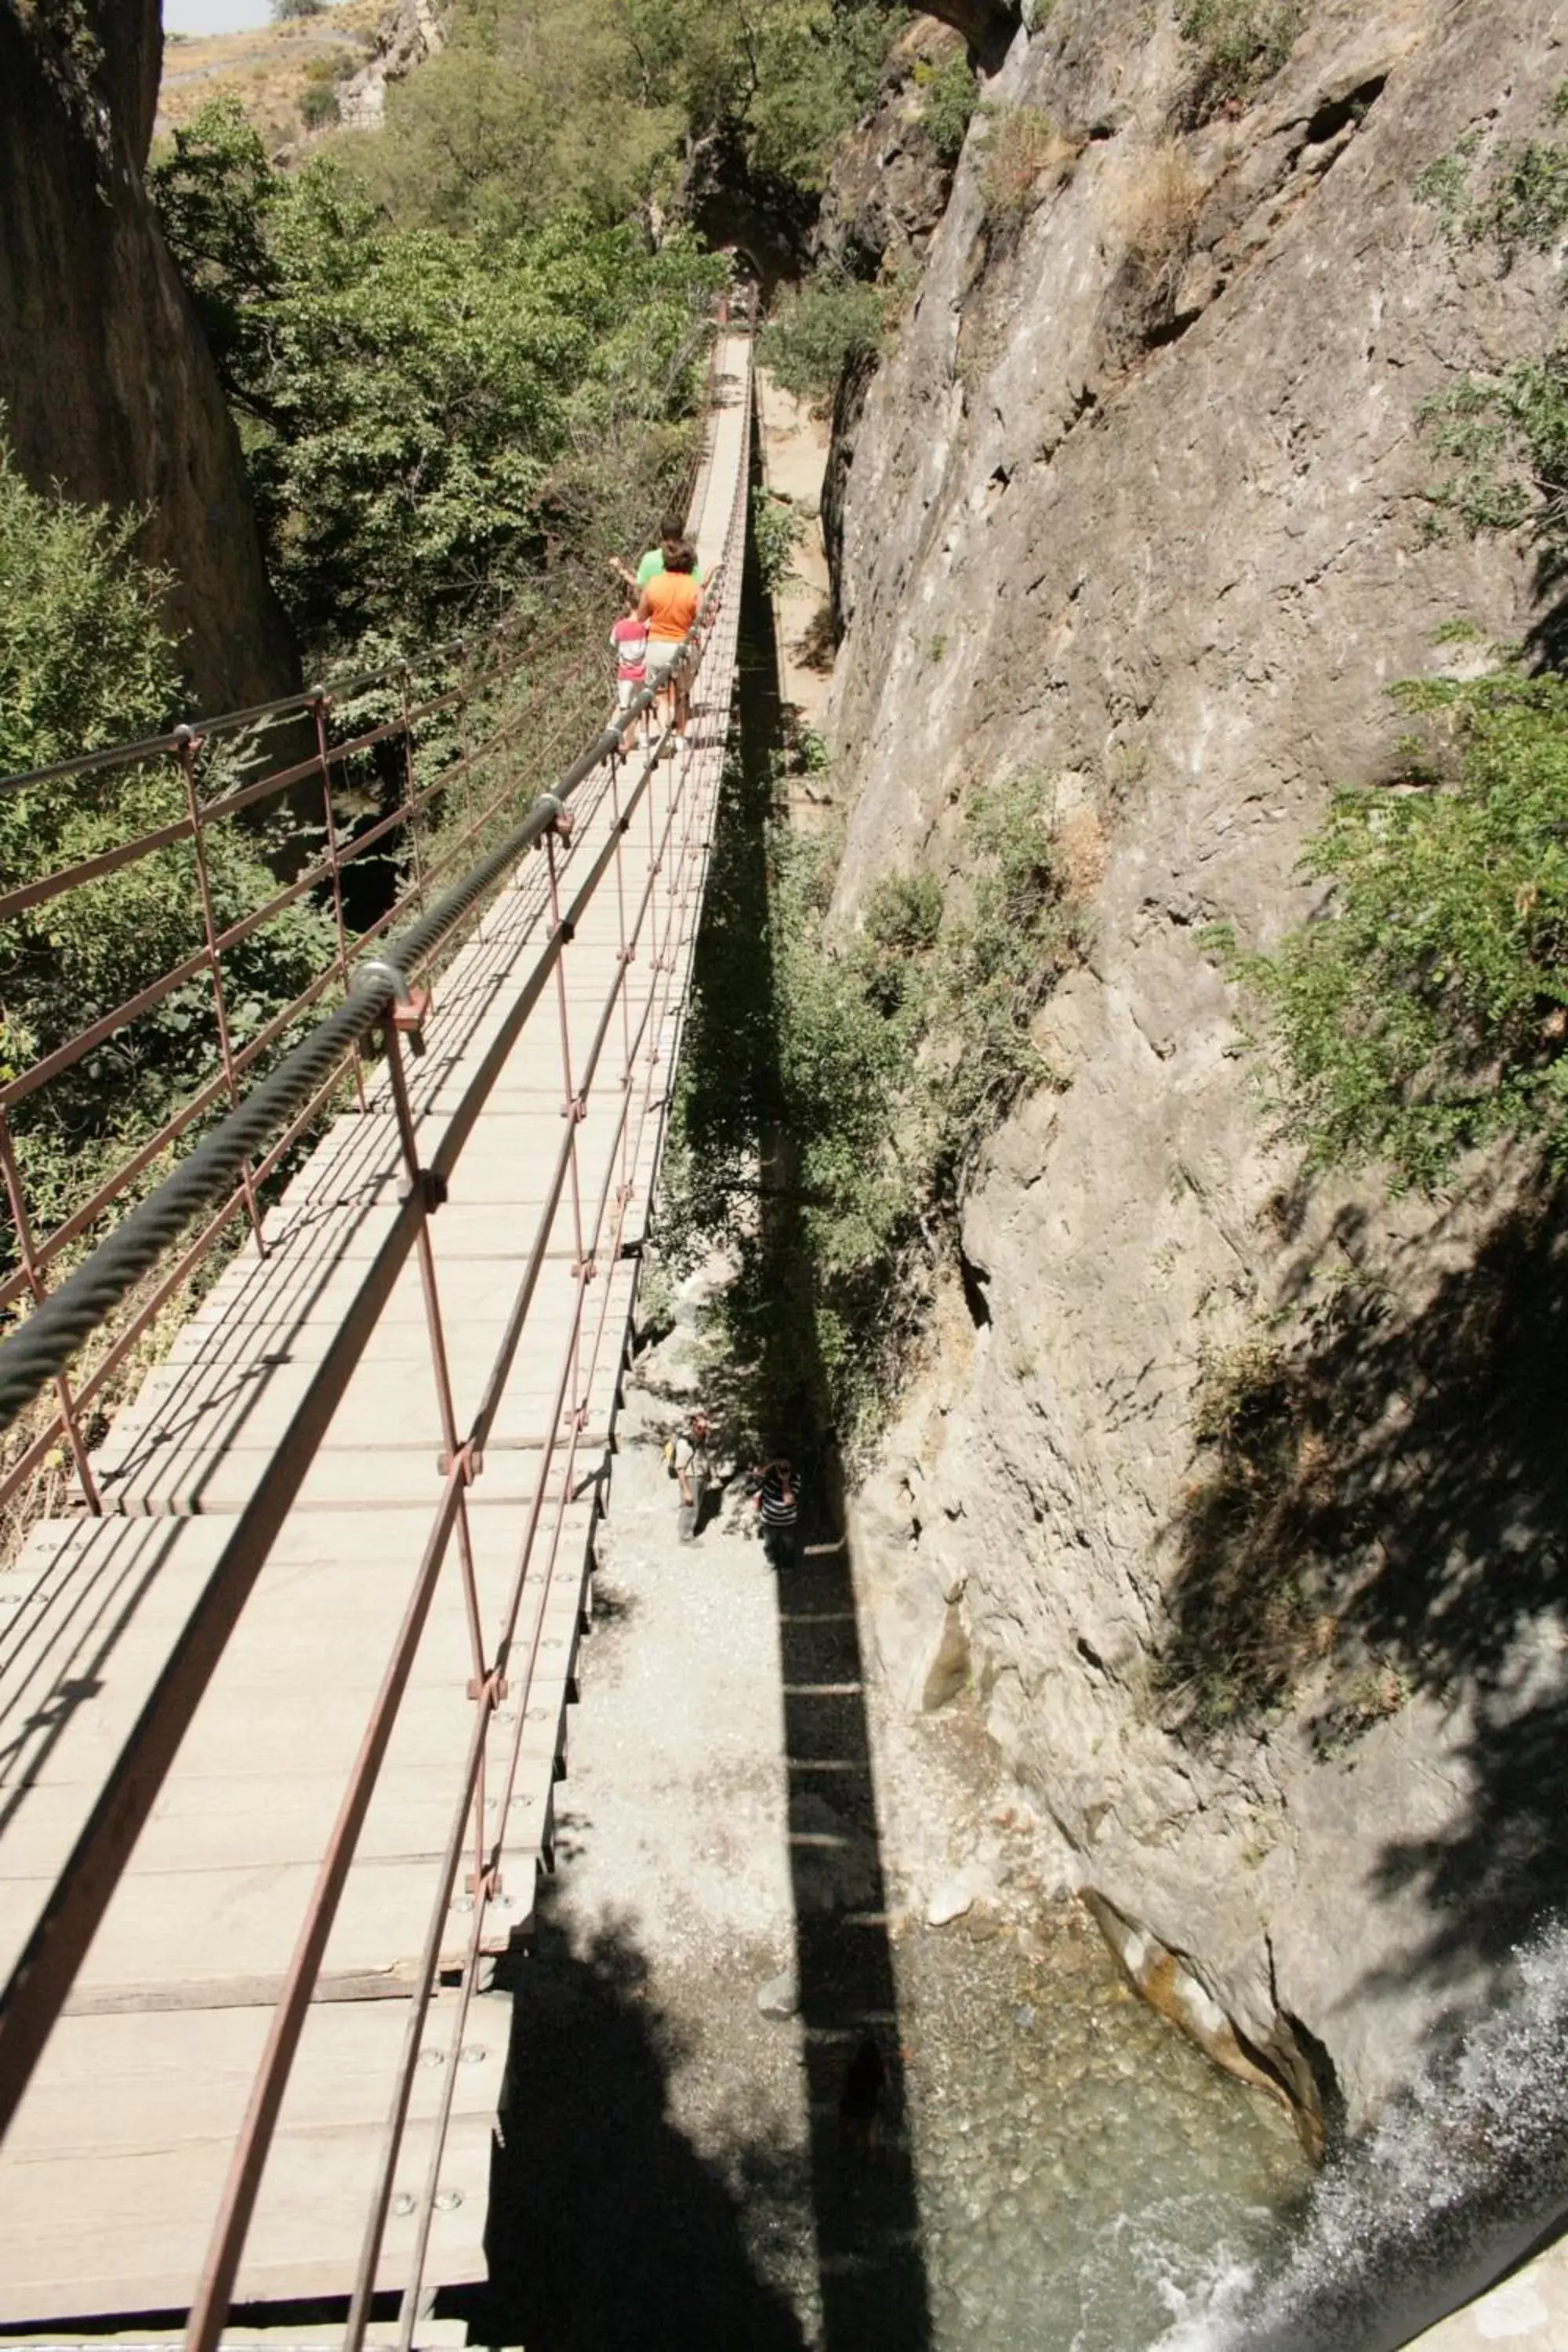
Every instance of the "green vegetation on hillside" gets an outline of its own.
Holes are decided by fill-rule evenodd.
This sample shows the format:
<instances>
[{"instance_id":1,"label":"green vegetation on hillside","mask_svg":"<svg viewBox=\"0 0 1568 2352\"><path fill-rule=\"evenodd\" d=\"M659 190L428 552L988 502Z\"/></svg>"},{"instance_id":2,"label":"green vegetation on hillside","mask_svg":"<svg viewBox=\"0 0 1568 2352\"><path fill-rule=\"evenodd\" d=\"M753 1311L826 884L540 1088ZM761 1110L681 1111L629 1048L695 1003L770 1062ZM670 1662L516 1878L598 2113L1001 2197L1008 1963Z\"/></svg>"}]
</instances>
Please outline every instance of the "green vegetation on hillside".
<instances>
[{"instance_id":1,"label":"green vegetation on hillside","mask_svg":"<svg viewBox=\"0 0 1568 2352\"><path fill-rule=\"evenodd\" d=\"M389 92L387 136L354 142L354 161L399 224L515 232L576 207L599 223L669 212L687 155L703 142L721 144L731 173L772 194L782 209L820 189L833 142L873 99L883 60L906 13L879 0L668 0L655 16L616 0L465 0L453 16L447 49Z\"/></svg>"},{"instance_id":2,"label":"green vegetation on hillside","mask_svg":"<svg viewBox=\"0 0 1568 2352\"><path fill-rule=\"evenodd\" d=\"M289 175L274 168L232 101L200 114L152 175L166 233L195 298L242 434L275 583L314 658L378 643L427 641L527 593L550 559L552 603L560 603L562 562L602 578L604 555L639 534L686 461L700 389L705 317L724 269L679 235L654 251L628 227L596 227L572 215L509 237L390 226L342 163L328 155Z\"/></svg>"},{"instance_id":3,"label":"green vegetation on hillside","mask_svg":"<svg viewBox=\"0 0 1568 2352\"><path fill-rule=\"evenodd\" d=\"M874 359L880 351L899 294L896 287L867 284L837 270L822 269L779 296L760 336L759 359L785 389L824 416L829 413L845 371Z\"/></svg>"},{"instance_id":4,"label":"green vegetation on hillside","mask_svg":"<svg viewBox=\"0 0 1568 2352\"><path fill-rule=\"evenodd\" d=\"M1431 447L1452 468L1431 491L1436 514L1470 531L1530 529L1549 554L1568 548L1568 345L1558 330L1538 361L1521 362L1493 375L1463 374L1450 390L1428 403L1422 419ZM1436 210L1446 237L1456 246L1489 247L1505 273L1527 252L1551 253L1568 228L1568 135L1556 127L1542 139L1502 141L1488 151L1480 133L1471 133L1417 176L1415 192ZM1552 125L1568 125L1568 83L1558 89L1550 110Z\"/></svg>"},{"instance_id":5,"label":"green vegetation on hillside","mask_svg":"<svg viewBox=\"0 0 1568 2352\"><path fill-rule=\"evenodd\" d=\"M29 489L0 441L0 772L14 773L166 729L179 711L179 654L161 618L166 579L136 561L137 516L110 517ZM0 1078L8 1078L189 956L204 933L198 879L188 847L179 843L0 927ZM210 985L200 976L11 1113L35 1223L46 1228L84 1195L127 1144L149 1137L213 1069ZM0 794L0 873L16 881L48 874L183 815L186 801L180 769L166 757L102 779L71 779ZM251 934L225 959L232 1036L241 1045L323 965L331 952L329 919L302 901ZM276 888L256 836L231 824L207 835L208 878L220 929L257 906ZM0 1270L8 1270L15 1242L6 1225Z\"/></svg>"},{"instance_id":6,"label":"green vegetation on hillside","mask_svg":"<svg viewBox=\"0 0 1568 2352\"><path fill-rule=\"evenodd\" d=\"M1179 0L1178 26L1193 53L1193 79L1187 111L1199 121L1227 110L1238 110L1288 59L1306 15L1306 0Z\"/></svg>"}]
</instances>

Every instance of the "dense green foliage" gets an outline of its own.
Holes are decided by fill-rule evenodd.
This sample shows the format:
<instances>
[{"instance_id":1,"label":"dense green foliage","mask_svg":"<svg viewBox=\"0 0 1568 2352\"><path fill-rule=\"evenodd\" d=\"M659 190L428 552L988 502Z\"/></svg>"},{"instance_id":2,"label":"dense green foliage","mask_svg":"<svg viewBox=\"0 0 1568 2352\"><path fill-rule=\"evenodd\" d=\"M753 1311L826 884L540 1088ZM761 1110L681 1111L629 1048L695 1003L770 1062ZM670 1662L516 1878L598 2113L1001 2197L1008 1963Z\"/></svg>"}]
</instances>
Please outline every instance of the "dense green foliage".
<instances>
[{"instance_id":1,"label":"dense green foliage","mask_svg":"<svg viewBox=\"0 0 1568 2352\"><path fill-rule=\"evenodd\" d=\"M977 79L965 53L960 50L935 61L923 60L916 64L913 79L921 99L920 127L940 162L950 167L956 163L979 100Z\"/></svg>"},{"instance_id":2,"label":"dense green foliage","mask_svg":"<svg viewBox=\"0 0 1568 2352\"><path fill-rule=\"evenodd\" d=\"M1468 683L1429 681L1398 688L1399 701L1425 723L1427 756L1399 785L1342 793L1308 853L1307 871L1333 887L1323 914L1289 937L1276 956L1239 958L1237 969L1260 995L1286 1065L1288 1124L1316 1162L1383 1160L1404 1184L1434 1187L1465 1149L1507 1135L1537 1139L1557 1160L1568 1148L1568 680L1504 674Z\"/></svg>"},{"instance_id":3,"label":"dense green foliage","mask_svg":"<svg viewBox=\"0 0 1568 2352\"><path fill-rule=\"evenodd\" d=\"M794 556L806 535L805 520L787 499L765 492L754 499L750 517L762 583L771 595L776 592L791 575Z\"/></svg>"},{"instance_id":4,"label":"dense green foliage","mask_svg":"<svg viewBox=\"0 0 1568 2352\"><path fill-rule=\"evenodd\" d=\"M889 876L868 893L858 933L844 939L826 921L835 860L831 841L796 834L747 803L747 781L738 769L728 781L680 1085L677 1141L667 1185L668 1234L678 1255L721 1239L742 1266L724 1305L728 1354L739 1363L762 1363L781 1315L798 1323L782 1360L813 1364L824 1409L851 1449L872 1433L896 1387L919 1327L934 1261L951 1251L957 1213L987 1138L1026 1089L1051 1077L1029 1034L1035 1012L1079 950L1079 926L1047 819L1045 780L1025 775L975 796L964 832L966 881L947 898L931 874ZM765 926L765 953L756 953L758 907ZM780 1230L792 1272L780 1275Z\"/></svg>"},{"instance_id":5,"label":"dense green foliage","mask_svg":"<svg viewBox=\"0 0 1568 2352\"><path fill-rule=\"evenodd\" d=\"M833 142L869 101L903 12L879 0L668 0L654 16L623 0L469 0L453 16L447 49L389 92L388 137L355 142L355 160L399 223L515 232L576 207L602 224L669 206L687 151L702 142L721 142L742 176L788 200L820 188Z\"/></svg>"},{"instance_id":6,"label":"dense green foliage","mask_svg":"<svg viewBox=\"0 0 1568 2352\"><path fill-rule=\"evenodd\" d=\"M134 560L137 518L86 509L29 489L0 443L0 769L12 773L167 728L178 709L179 652L159 618L166 581ZM190 956L205 937L197 877L188 846L180 843L0 927L0 1076L9 1076ZM47 1225L81 1197L123 1142L147 1137L214 1067L210 985L195 980L12 1114L36 1222ZM42 877L183 814L185 795L179 768L164 758L101 778L73 779L0 794L0 870L10 881ZM331 930L322 917L302 903L254 933L225 959L232 1034L241 1045L327 961ZM255 835L231 824L209 834L209 877L219 929L259 903L273 888Z\"/></svg>"},{"instance_id":7,"label":"dense green foliage","mask_svg":"<svg viewBox=\"0 0 1568 2352\"><path fill-rule=\"evenodd\" d=\"M679 236L653 253L635 233L563 216L529 234L500 238L391 227L341 163L324 156L289 176L274 170L237 106L218 103L197 117L153 173L154 194L238 415L275 581L301 635L319 651L356 646L368 634L409 642L438 636L476 609L493 612L525 588L552 548L595 562L641 529L689 445L678 420L695 410L704 316L723 269Z\"/></svg>"},{"instance_id":8,"label":"dense green foliage","mask_svg":"<svg viewBox=\"0 0 1568 2352\"><path fill-rule=\"evenodd\" d=\"M759 340L759 358L784 387L824 415L828 413L846 369L875 358L881 349L897 296L894 289L864 283L837 271L823 269L780 296Z\"/></svg>"}]
</instances>

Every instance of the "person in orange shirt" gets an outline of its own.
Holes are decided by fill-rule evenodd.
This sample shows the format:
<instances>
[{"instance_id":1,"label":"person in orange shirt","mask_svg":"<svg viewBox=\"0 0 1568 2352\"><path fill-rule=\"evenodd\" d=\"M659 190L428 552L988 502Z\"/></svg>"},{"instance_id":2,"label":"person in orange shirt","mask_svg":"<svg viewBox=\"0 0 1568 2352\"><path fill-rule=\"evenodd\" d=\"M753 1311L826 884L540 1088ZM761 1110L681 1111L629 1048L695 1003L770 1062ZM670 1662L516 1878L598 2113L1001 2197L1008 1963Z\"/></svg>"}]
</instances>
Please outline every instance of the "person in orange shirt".
<instances>
[{"instance_id":1,"label":"person in orange shirt","mask_svg":"<svg viewBox=\"0 0 1568 2352\"><path fill-rule=\"evenodd\" d=\"M647 625L648 635L646 662L647 682L658 688L658 709L660 732L673 725L676 735L685 738L690 702L684 677L678 680L671 675L700 609L700 592L695 579L696 559L694 549L684 543L667 554L666 568L644 583L637 616Z\"/></svg>"}]
</instances>

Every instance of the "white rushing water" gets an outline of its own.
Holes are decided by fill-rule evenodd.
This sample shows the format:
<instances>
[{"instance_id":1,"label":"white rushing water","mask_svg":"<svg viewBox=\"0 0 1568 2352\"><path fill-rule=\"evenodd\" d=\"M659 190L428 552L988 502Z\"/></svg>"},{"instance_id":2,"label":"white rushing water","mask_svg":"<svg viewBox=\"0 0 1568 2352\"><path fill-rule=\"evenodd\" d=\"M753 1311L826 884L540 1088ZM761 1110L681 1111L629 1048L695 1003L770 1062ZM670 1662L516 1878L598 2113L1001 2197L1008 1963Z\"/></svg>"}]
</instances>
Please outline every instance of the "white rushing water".
<instances>
[{"instance_id":1,"label":"white rushing water","mask_svg":"<svg viewBox=\"0 0 1568 2352\"><path fill-rule=\"evenodd\" d=\"M1300 2222L1274 2261L1216 2259L1210 2277L1185 2290L1156 2352L1386 2352L1486 2286L1549 2230L1568 2203L1568 1928L1555 1924L1518 1953L1513 1996L1469 2028L1456 2049L1435 2055L1422 2077L1329 2167L1314 2185Z\"/></svg>"}]
</instances>

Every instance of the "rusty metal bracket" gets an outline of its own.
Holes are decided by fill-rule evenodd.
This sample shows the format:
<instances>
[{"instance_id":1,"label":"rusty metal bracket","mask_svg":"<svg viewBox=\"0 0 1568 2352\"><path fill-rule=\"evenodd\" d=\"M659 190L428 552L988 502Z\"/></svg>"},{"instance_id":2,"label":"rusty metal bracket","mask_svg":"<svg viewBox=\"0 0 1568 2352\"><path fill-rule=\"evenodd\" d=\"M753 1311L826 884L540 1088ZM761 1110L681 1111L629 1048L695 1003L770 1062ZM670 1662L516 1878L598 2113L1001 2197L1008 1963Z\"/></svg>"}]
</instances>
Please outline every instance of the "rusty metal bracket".
<instances>
[{"instance_id":1,"label":"rusty metal bracket","mask_svg":"<svg viewBox=\"0 0 1568 2352\"><path fill-rule=\"evenodd\" d=\"M393 1030L407 1037L410 1051L417 1057L423 1056L426 1049L423 1030L430 1009L431 999L429 988L413 986L402 967L388 956L367 959L359 968L359 979L374 979L388 982L394 991L393 1002L386 1017Z\"/></svg>"}]
</instances>

